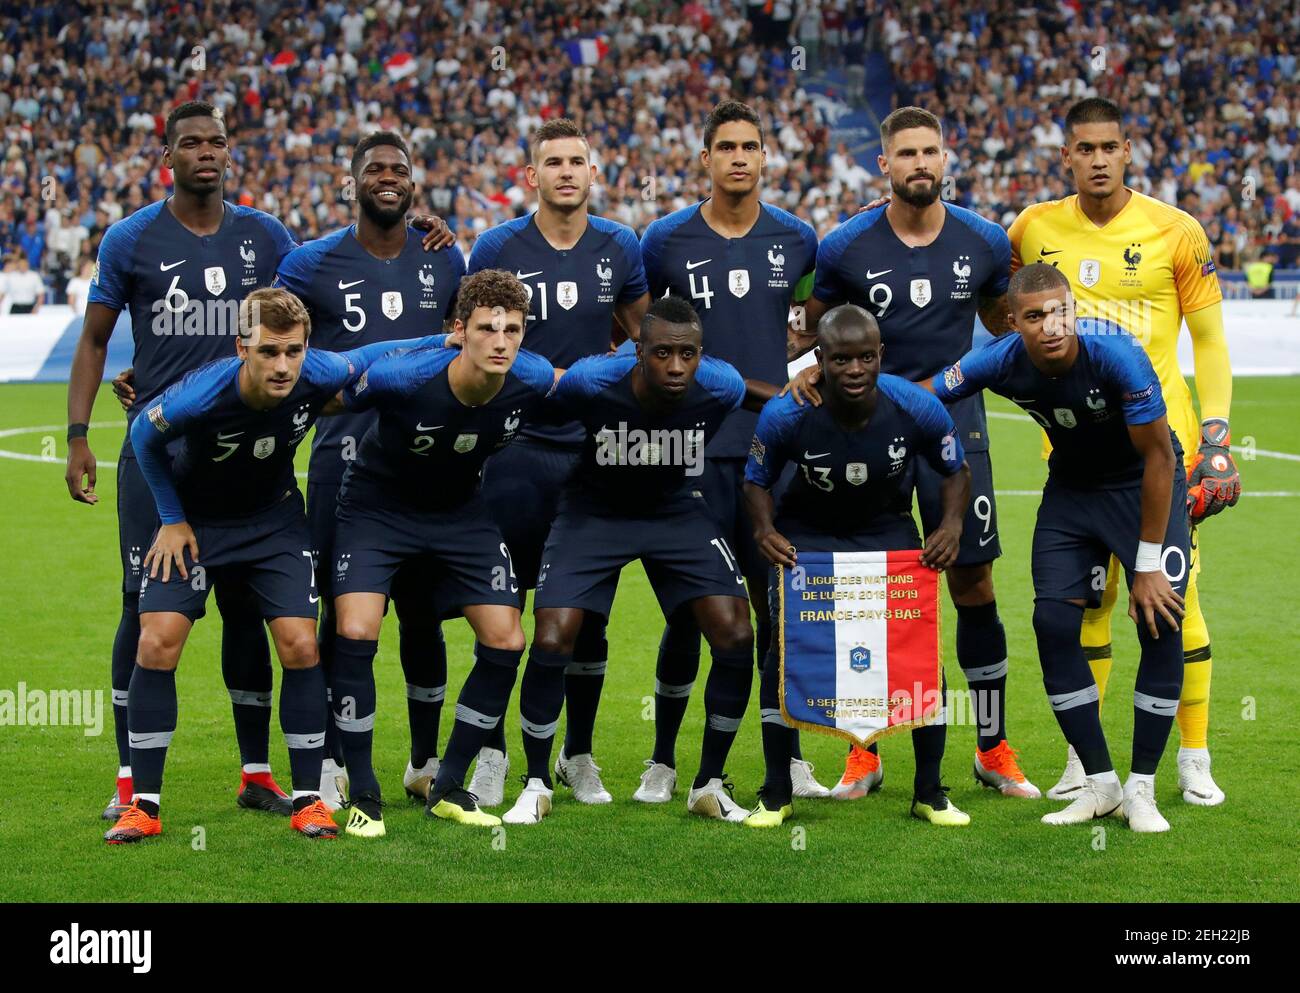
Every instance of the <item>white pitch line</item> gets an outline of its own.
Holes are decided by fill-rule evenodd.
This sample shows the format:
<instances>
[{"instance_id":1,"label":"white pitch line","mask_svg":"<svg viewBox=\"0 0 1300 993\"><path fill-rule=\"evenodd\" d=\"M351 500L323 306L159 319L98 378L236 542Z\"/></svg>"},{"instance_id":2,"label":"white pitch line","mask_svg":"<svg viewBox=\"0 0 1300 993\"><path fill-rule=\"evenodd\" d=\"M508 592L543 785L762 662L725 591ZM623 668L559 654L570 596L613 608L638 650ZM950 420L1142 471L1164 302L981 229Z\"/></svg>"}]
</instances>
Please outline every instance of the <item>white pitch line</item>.
<instances>
[{"instance_id":1,"label":"white pitch line","mask_svg":"<svg viewBox=\"0 0 1300 993\"><path fill-rule=\"evenodd\" d=\"M62 458L23 453L0 449L0 458L7 458L15 460L41 463L66 464L66 459ZM0 438L43 432L66 432L66 425L44 425L0 430ZM94 422L88 425L92 429L105 429L123 426L118 422ZM117 462L112 460L102 460L96 459L96 469L117 469ZM307 479L307 472L294 472L297 478Z\"/></svg>"},{"instance_id":2,"label":"white pitch line","mask_svg":"<svg viewBox=\"0 0 1300 993\"><path fill-rule=\"evenodd\" d=\"M1289 461L1300 462L1300 454L1290 453L1258 448L1248 449L1238 445L1232 445L1233 450L1239 452L1252 451L1256 455ZM1034 420L1027 415L1000 411L987 411L988 417L1019 421L1036 424Z\"/></svg>"},{"instance_id":3,"label":"white pitch line","mask_svg":"<svg viewBox=\"0 0 1300 993\"><path fill-rule=\"evenodd\" d=\"M1243 491L1242 496L1258 497L1289 498L1300 497L1300 491L1248 491ZM1043 490L1005 490L997 489L994 494L999 497L1041 497Z\"/></svg>"}]
</instances>

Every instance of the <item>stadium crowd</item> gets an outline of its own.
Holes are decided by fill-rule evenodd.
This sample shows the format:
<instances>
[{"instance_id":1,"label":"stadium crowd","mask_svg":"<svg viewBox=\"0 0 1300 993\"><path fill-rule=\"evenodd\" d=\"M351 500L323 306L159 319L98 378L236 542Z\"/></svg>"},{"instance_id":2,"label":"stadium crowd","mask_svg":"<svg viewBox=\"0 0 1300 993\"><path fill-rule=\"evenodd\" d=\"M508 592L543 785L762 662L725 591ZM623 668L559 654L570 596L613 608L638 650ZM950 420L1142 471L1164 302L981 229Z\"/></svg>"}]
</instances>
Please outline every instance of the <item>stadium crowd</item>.
<instances>
[{"instance_id":1,"label":"stadium crowd","mask_svg":"<svg viewBox=\"0 0 1300 993\"><path fill-rule=\"evenodd\" d=\"M710 107L729 95L756 105L767 123L766 198L809 220L821 236L884 188L843 143L833 143L828 103L810 83L822 72L884 55L893 75L892 105L916 104L938 112L947 125L956 200L1008 226L1024 205L1070 193L1058 160L1063 116L1069 103L1091 93L1117 100L1130 116L1134 187L1189 211L1205 225L1222 269L1238 268L1259 255L1290 268L1300 253L1300 178L1294 165L1300 134L1300 87L1294 41L1300 37L1300 9L1288 1L1037 4L894 3L877 0L691 0L685 4L578 0L497 5L486 0L249 3L239 0L0 4L0 249L6 261L0 288L25 267L58 293L78 278L108 225L170 191L159 153L165 114L184 100L207 99L225 110L235 146L228 195L280 217L299 240L314 238L353 219L346 160L356 140L370 129L395 128L409 137L424 206L447 218L467 255L478 232L531 207L523 177L528 132L550 117L573 116L588 133L600 178L592 209L636 228L703 197L707 182L697 162L701 123ZM792 67L793 45L803 45L804 70Z\"/></svg>"}]
</instances>

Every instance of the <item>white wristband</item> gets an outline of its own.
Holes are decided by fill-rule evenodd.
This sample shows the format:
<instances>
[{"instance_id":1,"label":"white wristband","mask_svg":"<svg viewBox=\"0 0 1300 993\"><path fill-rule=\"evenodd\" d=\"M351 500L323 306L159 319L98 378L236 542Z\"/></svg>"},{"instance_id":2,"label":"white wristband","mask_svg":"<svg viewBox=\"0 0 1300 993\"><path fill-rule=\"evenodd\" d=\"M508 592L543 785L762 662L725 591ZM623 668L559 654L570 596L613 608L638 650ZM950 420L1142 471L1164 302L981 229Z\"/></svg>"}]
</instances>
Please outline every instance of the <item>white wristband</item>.
<instances>
[{"instance_id":1,"label":"white wristband","mask_svg":"<svg viewBox=\"0 0 1300 993\"><path fill-rule=\"evenodd\" d=\"M1162 548L1161 543L1142 541L1140 539L1135 561L1134 571L1139 573L1160 571L1161 567Z\"/></svg>"}]
</instances>

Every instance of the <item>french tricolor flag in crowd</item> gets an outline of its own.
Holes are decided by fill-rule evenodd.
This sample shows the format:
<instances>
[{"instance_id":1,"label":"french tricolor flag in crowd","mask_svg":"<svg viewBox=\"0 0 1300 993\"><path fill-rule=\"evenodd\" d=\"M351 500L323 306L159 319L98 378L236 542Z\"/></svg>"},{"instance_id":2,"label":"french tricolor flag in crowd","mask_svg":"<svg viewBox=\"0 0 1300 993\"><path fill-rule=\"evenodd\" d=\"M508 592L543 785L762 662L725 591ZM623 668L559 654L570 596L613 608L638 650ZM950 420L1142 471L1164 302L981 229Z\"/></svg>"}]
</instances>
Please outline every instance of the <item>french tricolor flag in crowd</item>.
<instances>
[{"instance_id":1,"label":"french tricolor flag in crowd","mask_svg":"<svg viewBox=\"0 0 1300 993\"><path fill-rule=\"evenodd\" d=\"M796 569L782 569L781 684L782 717L794 726L856 740L864 746L895 728L932 723L943 709L939 624L938 573L920 564L920 551L833 553L799 551Z\"/></svg>"},{"instance_id":2,"label":"french tricolor flag in crowd","mask_svg":"<svg viewBox=\"0 0 1300 993\"><path fill-rule=\"evenodd\" d=\"M597 37L566 41L563 46L574 65L596 65L606 55L609 49L608 43L602 38Z\"/></svg>"},{"instance_id":3,"label":"french tricolor flag in crowd","mask_svg":"<svg viewBox=\"0 0 1300 993\"><path fill-rule=\"evenodd\" d=\"M418 71L418 60L409 53L401 52L393 55L385 63L385 69L391 80L398 81Z\"/></svg>"}]
</instances>

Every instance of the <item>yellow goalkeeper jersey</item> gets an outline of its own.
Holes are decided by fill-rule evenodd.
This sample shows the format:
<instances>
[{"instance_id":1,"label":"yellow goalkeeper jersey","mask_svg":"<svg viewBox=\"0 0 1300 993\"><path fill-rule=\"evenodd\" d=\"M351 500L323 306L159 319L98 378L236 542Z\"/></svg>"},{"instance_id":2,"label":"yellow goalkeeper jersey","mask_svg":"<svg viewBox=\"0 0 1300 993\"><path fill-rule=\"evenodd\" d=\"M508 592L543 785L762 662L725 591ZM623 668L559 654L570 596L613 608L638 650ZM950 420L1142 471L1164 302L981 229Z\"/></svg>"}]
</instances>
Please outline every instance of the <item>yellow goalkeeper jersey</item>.
<instances>
[{"instance_id":1,"label":"yellow goalkeeper jersey","mask_svg":"<svg viewBox=\"0 0 1300 993\"><path fill-rule=\"evenodd\" d=\"M1222 297L1206 233L1198 222L1186 212L1133 190L1128 203L1103 227L1098 227L1080 209L1076 195L1027 207L1008 230L1012 249L1011 272L1025 264L1040 261L1052 264L1068 277L1075 295L1077 315L1110 319L1132 333L1144 346L1161 383L1170 425L1182 444L1188 463L1199 445L1200 430L1189 389L1177 362L1177 342L1184 316L1217 303Z\"/></svg>"}]
</instances>

